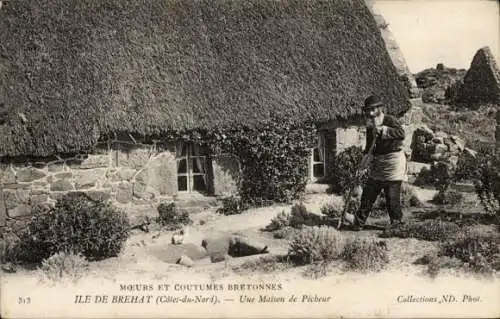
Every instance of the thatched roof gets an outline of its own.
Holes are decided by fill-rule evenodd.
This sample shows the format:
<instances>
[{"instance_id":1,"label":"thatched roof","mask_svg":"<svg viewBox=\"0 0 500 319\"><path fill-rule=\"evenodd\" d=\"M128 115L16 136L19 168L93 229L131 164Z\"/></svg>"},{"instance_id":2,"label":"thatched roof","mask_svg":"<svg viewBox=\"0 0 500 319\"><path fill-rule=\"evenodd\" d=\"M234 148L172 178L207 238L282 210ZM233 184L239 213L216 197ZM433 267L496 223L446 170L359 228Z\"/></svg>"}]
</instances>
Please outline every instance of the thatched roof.
<instances>
[{"instance_id":1,"label":"thatched roof","mask_svg":"<svg viewBox=\"0 0 500 319\"><path fill-rule=\"evenodd\" d=\"M91 148L99 138L114 131L150 135L176 129L242 124L254 126L272 117L298 121L306 119L319 121L355 115L366 96L373 93L385 93L390 113L402 113L409 108L407 94L387 53L376 24L362 0L132 0L47 0L10 0L0 11L0 100L8 111L4 123L0 125L0 156L34 155L42 156Z\"/></svg>"}]
</instances>

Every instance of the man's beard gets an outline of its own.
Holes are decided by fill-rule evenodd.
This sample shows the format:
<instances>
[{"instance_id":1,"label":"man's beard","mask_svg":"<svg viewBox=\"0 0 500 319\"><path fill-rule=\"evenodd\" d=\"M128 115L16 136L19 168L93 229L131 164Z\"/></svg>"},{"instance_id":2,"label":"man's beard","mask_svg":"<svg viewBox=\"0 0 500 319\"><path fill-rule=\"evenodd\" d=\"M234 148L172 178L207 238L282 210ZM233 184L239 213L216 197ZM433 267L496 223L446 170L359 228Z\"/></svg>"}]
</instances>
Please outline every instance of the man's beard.
<instances>
[{"instance_id":1,"label":"man's beard","mask_svg":"<svg viewBox=\"0 0 500 319\"><path fill-rule=\"evenodd\" d=\"M382 125L383 119L383 112L381 110L377 110L376 114L375 114L371 116L370 117L373 122L373 123L375 126L379 126Z\"/></svg>"}]
</instances>

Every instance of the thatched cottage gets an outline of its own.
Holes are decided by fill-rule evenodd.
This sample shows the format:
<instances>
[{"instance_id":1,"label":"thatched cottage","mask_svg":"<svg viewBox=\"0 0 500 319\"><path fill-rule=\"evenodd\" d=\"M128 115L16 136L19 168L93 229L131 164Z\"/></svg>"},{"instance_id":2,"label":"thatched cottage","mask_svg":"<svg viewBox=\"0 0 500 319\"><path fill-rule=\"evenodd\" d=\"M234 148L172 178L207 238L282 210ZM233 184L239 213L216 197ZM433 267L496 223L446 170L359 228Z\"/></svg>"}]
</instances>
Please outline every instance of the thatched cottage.
<instances>
[{"instance_id":1,"label":"thatched cottage","mask_svg":"<svg viewBox=\"0 0 500 319\"><path fill-rule=\"evenodd\" d=\"M134 199L147 199L187 194L201 194L205 196L227 195L235 192L238 164L234 157L222 154L212 154L192 143L169 143L161 137L168 131L225 126L257 126L268 119L311 119L325 124L318 147L310 151L310 181L327 176L332 155L346 145L363 142L362 134L358 134L360 107L365 97L379 92L387 98L389 113L401 114L409 109L408 92L388 54L377 23L363 0L267 0L247 1L225 0L165 0L143 1L132 0L64 1L10 0L0 10L0 156L2 160L1 183L9 217L26 215L33 203L55 200L63 192L79 190L127 203Z\"/></svg>"}]
</instances>

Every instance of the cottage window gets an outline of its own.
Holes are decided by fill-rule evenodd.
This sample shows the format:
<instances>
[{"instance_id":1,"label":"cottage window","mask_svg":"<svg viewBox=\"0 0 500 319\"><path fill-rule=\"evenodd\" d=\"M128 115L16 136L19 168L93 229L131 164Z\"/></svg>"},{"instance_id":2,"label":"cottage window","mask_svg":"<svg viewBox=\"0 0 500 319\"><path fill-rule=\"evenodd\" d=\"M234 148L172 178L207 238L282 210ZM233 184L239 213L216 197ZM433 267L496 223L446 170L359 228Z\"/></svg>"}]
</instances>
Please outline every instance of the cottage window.
<instances>
[{"instance_id":1,"label":"cottage window","mask_svg":"<svg viewBox=\"0 0 500 319\"><path fill-rule=\"evenodd\" d=\"M179 143L177 147L177 172L178 192L196 192L205 193L207 190L207 151L200 147L200 146L193 143Z\"/></svg>"},{"instance_id":2,"label":"cottage window","mask_svg":"<svg viewBox=\"0 0 500 319\"><path fill-rule=\"evenodd\" d=\"M325 162L325 142L324 135L320 134L318 137L318 143L316 147L310 149L309 170L309 177L312 181L316 181L320 179L325 177L326 173L325 168L326 167Z\"/></svg>"}]
</instances>

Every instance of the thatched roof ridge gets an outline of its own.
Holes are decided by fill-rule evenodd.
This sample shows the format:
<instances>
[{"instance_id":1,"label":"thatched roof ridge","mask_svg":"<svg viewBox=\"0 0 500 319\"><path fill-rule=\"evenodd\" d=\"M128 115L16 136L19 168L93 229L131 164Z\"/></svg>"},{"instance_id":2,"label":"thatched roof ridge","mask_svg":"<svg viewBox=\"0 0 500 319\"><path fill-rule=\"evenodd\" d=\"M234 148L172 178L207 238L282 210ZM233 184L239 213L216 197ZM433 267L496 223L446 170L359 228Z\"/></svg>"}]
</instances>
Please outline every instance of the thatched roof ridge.
<instances>
[{"instance_id":1,"label":"thatched roof ridge","mask_svg":"<svg viewBox=\"0 0 500 319\"><path fill-rule=\"evenodd\" d=\"M410 107L407 94L387 53L375 21L362 0L257 0L251 1L229 0L79 0L10 0L0 11L0 100L8 110L4 123L0 125L0 156L34 155L42 156L91 148L102 136L117 131L149 135L162 133L168 130L243 124L253 126L271 118L299 121L306 119L320 121L356 115L364 98L371 93L385 93L390 113L402 113Z\"/></svg>"}]
</instances>

